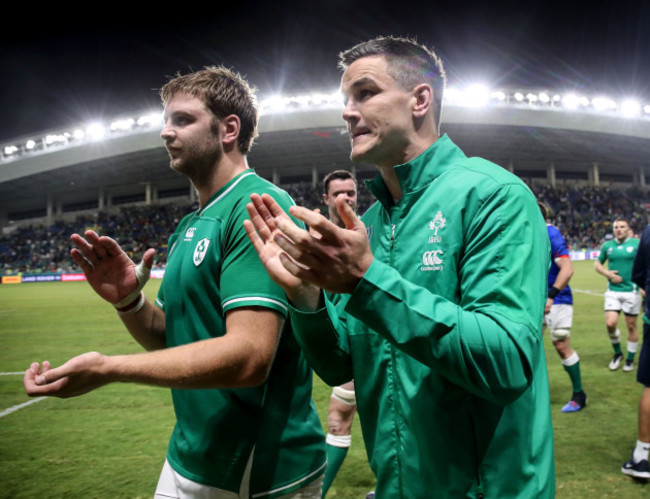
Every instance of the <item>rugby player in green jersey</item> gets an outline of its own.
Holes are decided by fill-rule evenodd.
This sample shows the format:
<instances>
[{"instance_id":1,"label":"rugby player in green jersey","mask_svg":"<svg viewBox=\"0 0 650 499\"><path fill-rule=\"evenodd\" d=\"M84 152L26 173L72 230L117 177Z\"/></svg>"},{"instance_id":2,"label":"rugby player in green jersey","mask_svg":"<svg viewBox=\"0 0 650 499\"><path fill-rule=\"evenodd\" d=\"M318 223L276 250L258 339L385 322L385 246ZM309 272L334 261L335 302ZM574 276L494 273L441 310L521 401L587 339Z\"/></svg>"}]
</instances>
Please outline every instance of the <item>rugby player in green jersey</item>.
<instances>
[{"instance_id":1,"label":"rugby player in green jersey","mask_svg":"<svg viewBox=\"0 0 650 499\"><path fill-rule=\"evenodd\" d=\"M623 367L623 372L630 372L634 370L634 360L638 347L639 334L637 324L638 318L641 308L641 297L638 286L632 281L632 270L634 258L639 244L639 240L630 236L630 229L627 220L618 218L614 221L613 228L614 238L604 243L601 248L598 258L595 263L595 271L606 277L608 281L604 305L606 327L614 352L613 357L609 364L609 369L613 371L619 368L623 359L623 353L621 347L621 335L618 326L620 311L624 313L627 332L627 353Z\"/></svg>"},{"instance_id":2,"label":"rugby player in green jersey","mask_svg":"<svg viewBox=\"0 0 650 499\"><path fill-rule=\"evenodd\" d=\"M33 364L25 373L24 382L28 395L78 396L111 382L135 382L172 388L176 422L154 498L319 498L326 460L324 434L311 397L312 375L286 319L288 304L284 290L270 279L243 229L249 195L262 190L287 210L293 203L288 194L256 175L248 166L246 156L257 134L258 113L252 89L240 75L222 67L212 67L170 80L161 90L165 119L161 135L170 156L170 166L190 179L198 194L200 209L184 217L170 239L166 270L155 304L147 299L142 291L153 262L153 249L148 250L137 267L113 239L88 231L82 236L73 234L72 258L81 266L92 288L114 306L129 332L148 352L132 355L106 356L96 352L83 354L54 369L48 362Z\"/></svg>"}]
</instances>

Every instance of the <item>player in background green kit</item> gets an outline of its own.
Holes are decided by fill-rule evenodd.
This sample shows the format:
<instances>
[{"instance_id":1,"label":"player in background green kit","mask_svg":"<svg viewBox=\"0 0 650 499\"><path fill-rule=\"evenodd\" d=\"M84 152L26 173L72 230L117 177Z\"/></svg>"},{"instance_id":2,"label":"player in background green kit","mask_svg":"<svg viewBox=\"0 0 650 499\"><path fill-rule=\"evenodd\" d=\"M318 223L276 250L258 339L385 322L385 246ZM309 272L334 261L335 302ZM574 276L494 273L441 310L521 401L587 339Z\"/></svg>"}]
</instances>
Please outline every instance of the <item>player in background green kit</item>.
<instances>
[{"instance_id":1,"label":"player in background green kit","mask_svg":"<svg viewBox=\"0 0 650 499\"><path fill-rule=\"evenodd\" d=\"M323 481L322 497L325 497L340 468L344 461L352 442L351 430L354 417L357 410L353 379L341 385L333 387L328 410L328 432L326 436L326 445L328 460L328 465ZM327 174L323 180L323 201L327 205L329 221L344 229L345 225L336 208L336 199L341 196L356 214L357 208L357 182L352 173L346 170L336 170Z\"/></svg>"},{"instance_id":2,"label":"player in background green kit","mask_svg":"<svg viewBox=\"0 0 650 499\"><path fill-rule=\"evenodd\" d=\"M241 76L223 67L212 67L170 80L161 90L165 122L161 134L170 157L170 166L190 179L198 194L200 209L184 217L170 239L166 270L155 305L141 292L153 262L153 249L148 250L137 267L114 240L89 231L73 237L72 258L81 266L92 288L114 306L129 332L149 352L131 355L107 356L94 352L75 357L57 369L35 363L25 372L24 382L28 395L69 397L83 394L111 382L135 382L171 388L177 420L154 498L299 498L319 499L326 460L323 430L311 397L312 375L286 320L288 304L285 292L268 277L241 224L247 217L246 204L251 193L263 191L287 209L293 204L288 194L256 175L245 158L257 134L258 113L253 91Z\"/></svg>"},{"instance_id":3,"label":"player in background green kit","mask_svg":"<svg viewBox=\"0 0 650 499\"><path fill-rule=\"evenodd\" d=\"M641 308L641 297L638 286L632 282L632 270L634 258L639 244L639 240L630 236L630 229L627 220L618 218L614 222L613 228L614 238L604 243L601 248L599 256L595 263L595 271L606 277L608 281L604 305L606 328L615 354L609 364L609 369L613 371L618 369L623 359L623 354L621 346L620 331L618 327L620 312L624 311L625 323L628 334L627 345L627 354L623 367L623 372L630 372L634 370L634 360L638 347L639 334L637 325L637 321Z\"/></svg>"}]
</instances>

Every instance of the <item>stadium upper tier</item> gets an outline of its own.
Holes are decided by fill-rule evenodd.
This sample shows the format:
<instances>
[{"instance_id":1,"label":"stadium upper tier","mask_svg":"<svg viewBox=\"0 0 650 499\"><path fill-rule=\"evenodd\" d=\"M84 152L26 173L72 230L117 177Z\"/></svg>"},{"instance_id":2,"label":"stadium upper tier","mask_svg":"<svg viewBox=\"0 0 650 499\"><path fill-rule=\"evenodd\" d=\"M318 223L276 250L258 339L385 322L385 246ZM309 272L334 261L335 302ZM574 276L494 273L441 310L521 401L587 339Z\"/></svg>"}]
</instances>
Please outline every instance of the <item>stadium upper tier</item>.
<instances>
[{"instance_id":1,"label":"stadium upper tier","mask_svg":"<svg viewBox=\"0 0 650 499\"><path fill-rule=\"evenodd\" d=\"M476 86L463 89L448 87L444 101L442 132L448 134L468 155L485 157L525 178L546 180L552 184L559 180L583 181L595 185L605 182L635 183L645 186L650 169L650 104L627 101L619 103L607 98L525 91L492 91ZM96 207L100 208L132 201L150 201L178 195L190 195L190 188L185 178L168 168L168 156L159 135L162 113L157 111L138 117L122 117L109 123L49 132L16 139L1 147L0 162L0 226L9 221ZM342 105L340 93L260 99L260 135L249 156L250 165L261 175L278 183L305 181L314 184L334 168L353 168L362 179L375 173L374 166L350 163L348 137L341 116Z\"/></svg>"}]
</instances>

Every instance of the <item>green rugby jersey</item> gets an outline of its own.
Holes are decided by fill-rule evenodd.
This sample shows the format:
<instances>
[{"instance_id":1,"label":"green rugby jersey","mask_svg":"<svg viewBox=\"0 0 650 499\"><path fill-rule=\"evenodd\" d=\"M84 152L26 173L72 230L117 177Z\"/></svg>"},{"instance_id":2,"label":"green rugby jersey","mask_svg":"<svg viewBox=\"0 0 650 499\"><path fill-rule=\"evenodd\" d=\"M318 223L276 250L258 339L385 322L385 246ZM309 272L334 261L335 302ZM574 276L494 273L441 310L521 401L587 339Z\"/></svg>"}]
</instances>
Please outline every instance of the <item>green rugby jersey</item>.
<instances>
[{"instance_id":1,"label":"green rugby jersey","mask_svg":"<svg viewBox=\"0 0 650 499\"><path fill-rule=\"evenodd\" d=\"M177 421L170 440L167 458L177 472L193 481L230 491L239 491L249 457L254 454L249 488L251 497L272 497L290 492L307 484L323 471L326 459L322 427L311 397L312 374L296 342L287 319L272 369L266 382L258 387L241 389L171 390ZM225 335L225 312L240 307L265 307L287 316L287 300L284 291L270 279L244 230L243 221L248 218L246 207L252 193L269 193L286 211L293 203L288 194L255 174L253 170L247 170L233 179L215 194L204 207L185 217L169 240L168 262L156 303L165 311L167 346L172 347Z\"/></svg>"},{"instance_id":2,"label":"green rugby jersey","mask_svg":"<svg viewBox=\"0 0 650 499\"><path fill-rule=\"evenodd\" d=\"M616 239L608 240L602 245L598 259L600 263L604 265L608 260L608 269L618 271L618 275L624 279L621 283L613 283L608 280L608 291L625 292L637 291L637 286L631 281L633 261L639 244L639 240L635 238L628 238L620 244Z\"/></svg>"}]
</instances>

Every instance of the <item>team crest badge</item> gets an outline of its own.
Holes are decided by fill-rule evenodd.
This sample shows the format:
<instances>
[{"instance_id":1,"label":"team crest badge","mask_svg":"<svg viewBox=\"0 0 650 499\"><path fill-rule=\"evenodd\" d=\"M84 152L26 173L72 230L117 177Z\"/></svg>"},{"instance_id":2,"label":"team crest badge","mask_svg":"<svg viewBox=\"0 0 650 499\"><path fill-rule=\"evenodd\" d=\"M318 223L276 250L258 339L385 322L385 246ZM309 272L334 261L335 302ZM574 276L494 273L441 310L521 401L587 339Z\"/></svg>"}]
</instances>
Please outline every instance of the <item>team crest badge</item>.
<instances>
[{"instance_id":1,"label":"team crest badge","mask_svg":"<svg viewBox=\"0 0 650 499\"><path fill-rule=\"evenodd\" d=\"M437 237L438 233L438 230L444 228L446 224L446 219L443 215L441 211L438 211L435 216L433 220L429 223L429 229L434 231L434 233Z\"/></svg>"},{"instance_id":2,"label":"team crest badge","mask_svg":"<svg viewBox=\"0 0 650 499\"><path fill-rule=\"evenodd\" d=\"M206 238L199 240L194 252L193 259L194 265L198 267L201 264L205 257L210 243L210 240Z\"/></svg>"}]
</instances>

